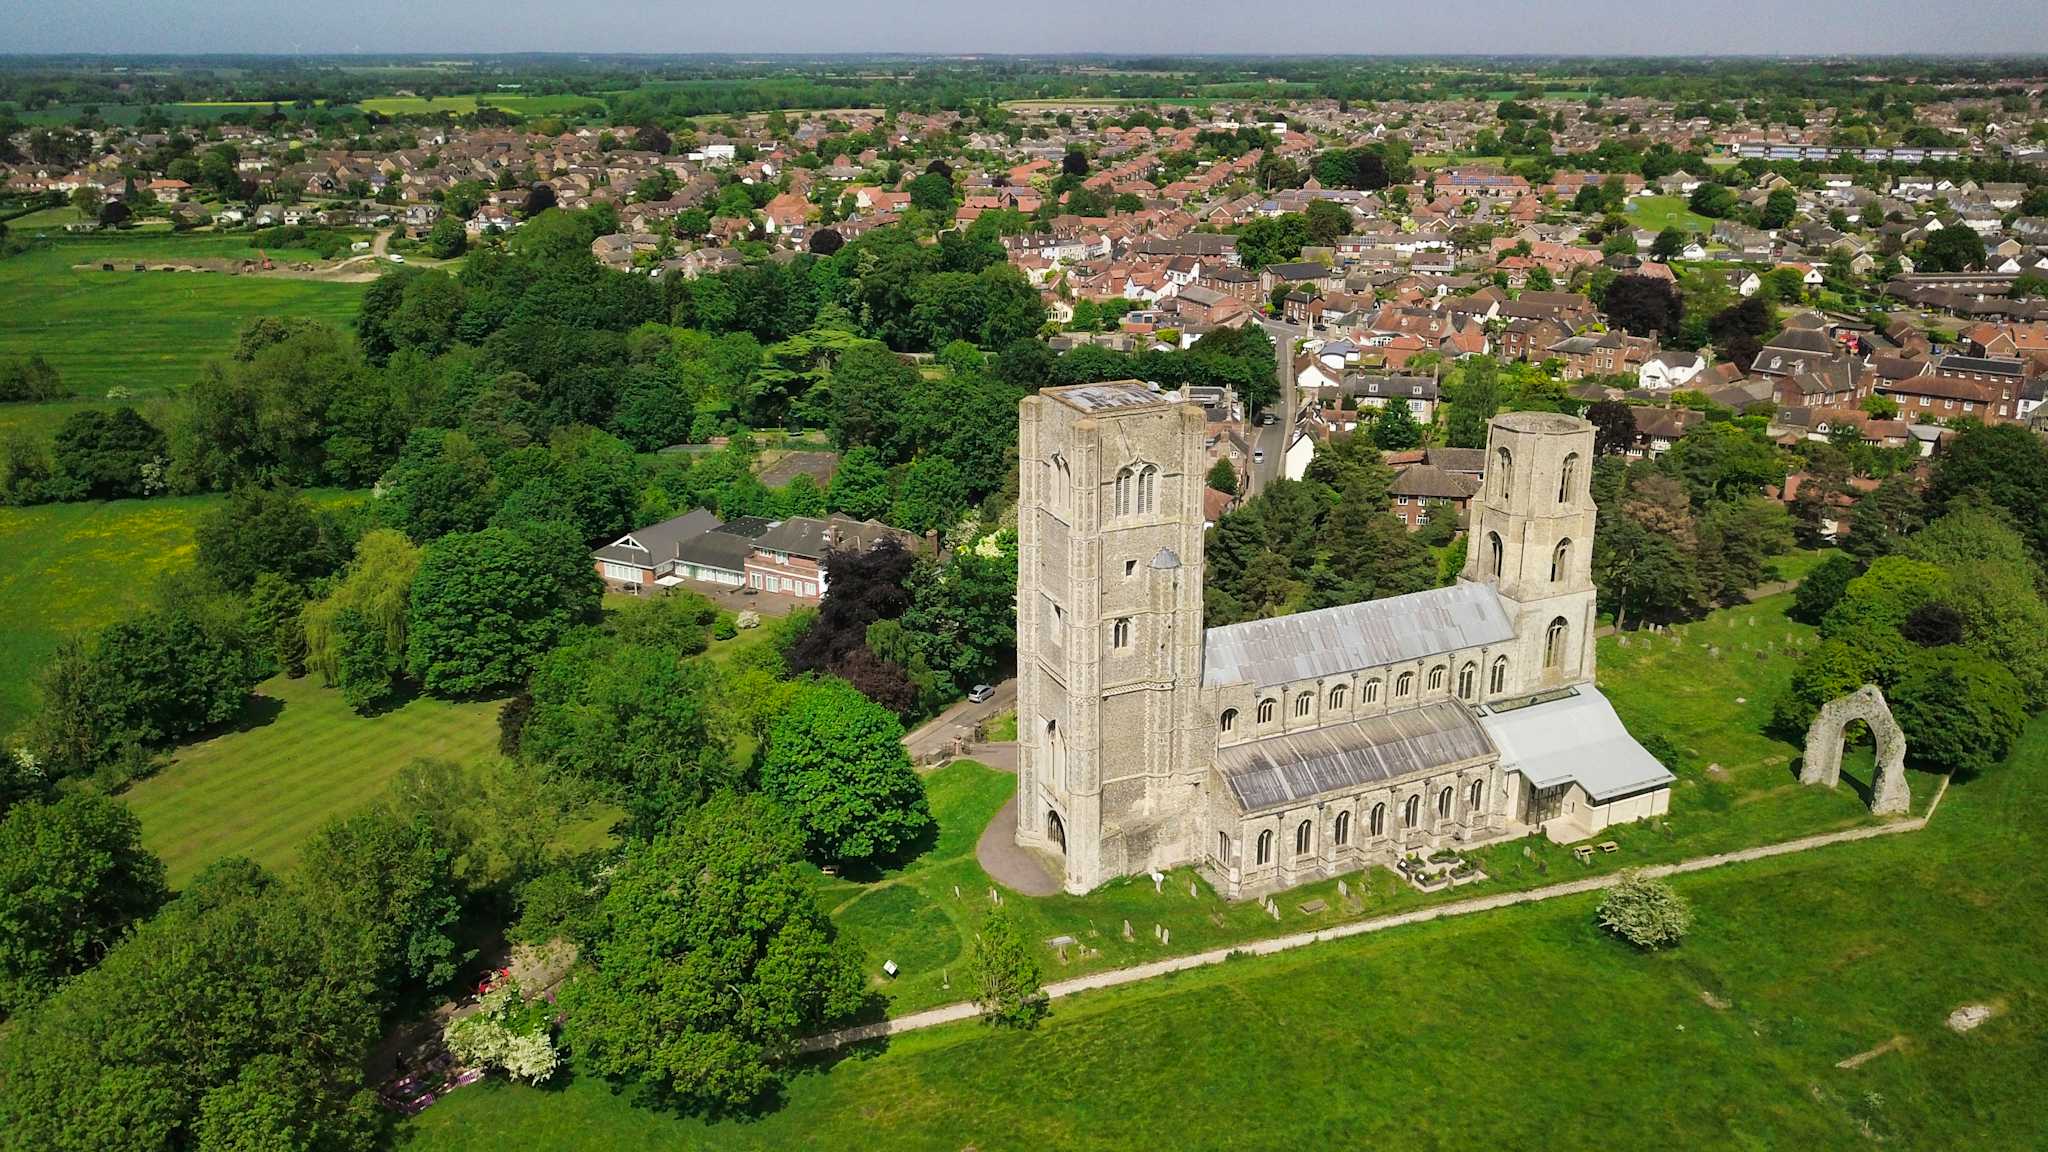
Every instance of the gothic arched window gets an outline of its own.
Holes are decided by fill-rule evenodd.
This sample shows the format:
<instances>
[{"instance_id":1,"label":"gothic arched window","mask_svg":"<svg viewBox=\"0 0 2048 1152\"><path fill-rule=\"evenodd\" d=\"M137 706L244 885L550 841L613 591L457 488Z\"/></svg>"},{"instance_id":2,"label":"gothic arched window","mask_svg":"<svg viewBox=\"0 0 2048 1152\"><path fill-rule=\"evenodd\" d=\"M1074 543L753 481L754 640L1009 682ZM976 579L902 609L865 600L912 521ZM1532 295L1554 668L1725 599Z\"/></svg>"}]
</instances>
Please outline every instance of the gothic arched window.
<instances>
[{"instance_id":1,"label":"gothic arched window","mask_svg":"<svg viewBox=\"0 0 2048 1152\"><path fill-rule=\"evenodd\" d=\"M1126 468L1118 472L1114 484L1114 492L1113 515L1120 517L1130 515L1133 505L1135 482L1135 475L1132 469Z\"/></svg>"},{"instance_id":2,"label":"gothic arched window","mask_svg":"<svg viewBox=\"0 0 2048 1152\"><path fill-rule=\"evenodd\" d=\"M1468 800L1468 809L1475 813L1481 811L1485 784L1484 780L1474 780L1470 785Z\"/></svg>"},{"instance_id":3,"label":"gothic arched window","mask_svg":"<svg viewBox=\"0 0 2048 1152\"><path fill-rule=\"evenodd\" d=\"M1261 832L1256 841L1256 853L1255 860L1256 864L1263 865L1271 861L1273 841L1273 832L1269 829Z\"/></svg>"},{"instance_id":4,"label":"gothic arched window","mask_svg":"<svg viewBox=\"0 0 2048 1152\"><path fill-rule=\"evenodd\" d=\"M1262 724L1271 722L1275 717L1276 705L1273 699L1268 698L1259 702L1257 710L1257 721Z\"/></svg>"},{"instance_id":5,"label":"gothic arched window","mask_svg":"<svg viewBox=\"0 0 2048 1152\"><path fill-rule=\"evenodd\" d=\"M1448 819L1451 815L1454 798L1454 789L1450 786L1445 786L1440 791L1437 802L1437 810L1440 818Z\"/></svg>"},{"instance_id":6,"label":"gothic arched window","mask_svg":"<svg viewBox=\"0 0 2048 1152\"><path fill-rule=\"evenodd\" d=\"M1505 686L1508 663L1506 656L1496 657L1492 667L1490 678L1490 693L1498 694L1505 691Z\"/></svg>"},{"instance_id":7,"label":"gothic arched window","mask_svg":"<svg viewBox=\"0 0 2048 1152\"><path fill-rule=\"evenodd\" d=\"M1570 453L1564 459L1561 470L1557 498L1559 504L1570 503L1576 488L1577 479L1576 474L1579 461L1578 453Z\"/></svg>"},{"instance_id":8,"label":"gothic arched window","mask_svg":"<svg viewBox=\"0 0 2048 1152\"><path fill-rule=\"evenodd\" d=\"M1558 582L1568 577L1571 566L1571 541L1566 539L1559 542L1553 552L1550 578L1553 583Z\"/></svg>"},{"instance_id":9,"label":"gothic arched window","mask_svg":"<svg viewBox=\"0 0 2048 1152\"><path fill-rule=\"evenodd\" d=\"M1476 683L1477 666L1469 662L1462 667L1459 675L1458 688L1458 697L1468 701L1472 699Z\"/></svg>"},{"instance_id":10,"label":"gothic arched window","mask_svg":"<svg viewBox=\"0 0 2048 1152\"><path fill-rule=\"evenodd\" d=\"M1386 804L1377 802L1371 810L1369 818L1369 834L1376 838L1384 835L1385 827Z\"/></svg>"},{"instance_id":11,"label":"gothic arched window","mask_svg":"<svg viewBox=\"0 0 2048 1152\"><path fill-rule=\"evenodd\" d=\"M1553 619L1546 632L1544 652L1544 668L1558 668L1562 663L1568 636L1569 626L1564 617L1560 616Z\"/></svg>"},{"instance_id":12,"label":"gothic arched window","mask_svg":"<svg viewBox=\"0 0 2048 1152\"><path fill-rule=\"evenodd\" d=\"M1411 828L1418 827L1420 808L1420 795L1416 794L1409 797L1404 807L1404 828Z\"/></svg>"},{"instance_id":13,"label":"gothic arched window","mask_svg":"<svg viewBox=\"0 0 2048 1152\"><path fill-rule=\"evenodd\" d=\"M1295 838L1295 852L1297 856L1306 855L1310 852L1312 845L1312 823L1308 820L1302 820L1298 825Z\"/></svg>"},{"instance_id":14,"label":"gothic arched window","mask_svg":"<svg viewBox=\"0 0 2048 1152\"><path fill-rule=\"evenodd\" d=\"M1433 691L1441 690L1445 684L1446 676L1445 666L1438 665L1430 669L1428 677L1428 690Z\"/></svg>"},{"instance_id":15,"label":"gothic arched window","mask_svg":"<svg viewBox=\"0 0 2048 1152\"><path fill-rule=\"evenodd\" d=\"M1116 649L1123 649L1129 647L1131 634L1131 618L1119 618L1112 625L1112 647Z\"/></svg>"},{"instance_id":16,"label":"gothic arched window","mask_svg":"<svg viewBox=\"0 0 2048 1152\"><path fill-rule=\"evenodd\" d=\"M1221 715L1219 722L1219 728L1221 732L1228 733L1233 730L1239 711L1233 708L1224 711Z\"/></svg>"},{"instance_id":17,"label":"gothic arched window","mask_svg":"<svg viewBox=\"0 0 2048 1152\"><path fill-rule=\"evenodd\" d=\"M1505 446L1497 449L1495 454L1494 471L1496 482L1495 490L1498 497L1504 500L1510 496L1513 482L1513 466L1511 454Z\"/></svg>"},{"instance_id":18,"label":"gothic arched window","mask_svg":"<svg viewBox=\"0 0 2048 1152\"><path fill-rule=\"evenodd\" d=\"M1156 511L1156 481L1158 468L1147 464L1139 471L1137 485L1137 510L1139 514L1148 514Z\"/></svg>"},{"instance_id":19,"label":"gothic arched window","mask_svg":"<svg viewBox=\"0 0 2048 1152\"><path fill-rule=\"evenodd\" d=\"M1348 686L1340 683L1330 689L1328 695L1328 704L1331 709L1340 709L1345 706L1348 698Z\"/></svg>"},{"instance_id":20,"label":"gothic arched window","mask_svg":"<svg viewBox=\"0 0 2048 1152\"><path fill-rule=\"evenodd\" d=\"M1492 575L1496 578L1502 578L1504 571L1504 546L1501 538L1497 533L1489 531L1488 536L1488 562Z\"/></svg>"},{"instance_id":21,"label":"gothic arched window","mask_svg":"<svg viewBox=\"0 0 2048 1152\"><path fill-rule=\"evenodd\" d=\"M1337 846L1342 847L1348 844L1351 815L1349 811L1340 811L1335 818L1333 830L1333 843Z\"/></svg>"},{"instance_id":22,"label":"gothic arched window","mask_svg":"<svg viewBox=\"0 0 2048 1152\"><path fill-rule=\"evenodd\" d=\"M1299 718L1310 716L1313 704L1313 692L1303 691L1298 694L1294 702L1294 717Z\"/></svg>"},{"instance_id":23,"label":"gothic arched window","mask_svg":"<svg viewBox=\"0 0 2048 1152\"><path fill-rule=\"evenodd\" d=\"M1403 699L1410 695L1415 675L1411 672L1403 672L1397 677L1394 692L1394 699Z\"/></svg>"}]
</instances>

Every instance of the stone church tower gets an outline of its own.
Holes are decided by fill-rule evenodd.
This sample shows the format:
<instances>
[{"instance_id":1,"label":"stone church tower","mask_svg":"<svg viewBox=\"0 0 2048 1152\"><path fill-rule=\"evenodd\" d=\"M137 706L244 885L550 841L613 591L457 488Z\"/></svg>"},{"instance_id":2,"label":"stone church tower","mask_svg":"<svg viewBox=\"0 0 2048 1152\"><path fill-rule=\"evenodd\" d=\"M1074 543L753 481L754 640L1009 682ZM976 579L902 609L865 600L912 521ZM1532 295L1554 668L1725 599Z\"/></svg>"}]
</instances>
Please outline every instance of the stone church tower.
<instances>
[{"instance_id":1,"label":"stone church tower","mask_svg":"<svg viewBox=\"0 0 2048 1152\"><path fill-rule=\"evenodd\" d=\"M1513 661L1521 691L1532 693L1594 679L1596 595L1590 571L1596 512L1589 490L1596 432L1589 422L1557 413L1515 412L1498 415L1490 422L1483 489L1471 504L1467 558L1461 580L1494 584L1515 625L1517 651Z\"/></svg>"},{"instance_id":2,"label":"stone church tower","mask_svg":"<svg viewBox=\"0 0 2048 1152\"><path fill-rule=\"evenodd\" d=\"M1188 859L1210 743L1201 697L1203 639L1204 417L1198 408L1168 400L1137 381L1048 388L1022 402L1020 426L1020 563L1017 611L1019 702L1018 841L1062 857L1068 891L1086 892L1106 879Z\"/></svg>"}]
</instances>

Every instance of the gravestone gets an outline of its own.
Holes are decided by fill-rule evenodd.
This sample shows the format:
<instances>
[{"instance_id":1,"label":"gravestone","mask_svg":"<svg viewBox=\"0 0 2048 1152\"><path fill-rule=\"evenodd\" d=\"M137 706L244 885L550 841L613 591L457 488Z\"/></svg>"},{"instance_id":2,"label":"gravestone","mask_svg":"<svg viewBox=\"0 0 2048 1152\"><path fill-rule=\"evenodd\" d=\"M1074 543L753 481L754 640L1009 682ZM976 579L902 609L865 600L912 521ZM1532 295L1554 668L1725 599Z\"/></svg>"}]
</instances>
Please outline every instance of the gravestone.
<instances>
[{"instance_id":1,"label":"gravestone","mask_svg":"<svg viewBox=\"0 0 2048 1152\"><path fill-rule=\"evenodd\" d=\"M1127 919L1122 922L1122 937L1126 942L1130 942L1134 940L1134 935L1131 923Z\"/></svg>"}]
</instances>

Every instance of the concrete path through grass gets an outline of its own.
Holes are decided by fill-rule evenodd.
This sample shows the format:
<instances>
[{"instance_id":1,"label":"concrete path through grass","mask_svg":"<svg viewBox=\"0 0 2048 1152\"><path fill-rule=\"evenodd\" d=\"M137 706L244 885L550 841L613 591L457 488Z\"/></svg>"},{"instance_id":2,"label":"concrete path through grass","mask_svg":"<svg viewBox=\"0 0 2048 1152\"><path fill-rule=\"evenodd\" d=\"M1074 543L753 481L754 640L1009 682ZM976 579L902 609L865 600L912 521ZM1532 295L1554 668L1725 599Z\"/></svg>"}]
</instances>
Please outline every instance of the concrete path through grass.
<instances>
[{"instance_id":1,"label":"concrete path through grass","mask_svg":"<svg viewBox=\"0 0 2048 1152\"><path fill-rule=\"evenodd\" d=\"M1046 996L1055 999L1085 991L1126 985L1181 971L1222 963L1233 955L1269 955L1321 942L1378 932L1397 927L1592 892L1614 885L1624 873L1616 872L1568 882L1448 903L1403 913L1284 936L1262 939L1139 965L1091 974L1045 985ZM1944 778L1924 816L1797 839L1639 869L1644 876L1661 877L1701 871L1726 865L1807 851L1828 846L1921 830L1931 820L1948 784ZM799 1044L802 1051L824 1051L895 1034L925 1029L976 1017L979 1009L971 1002L954 1004L811 1037ZM1014 824L1014 799L988 828L992 833L1008 814Z\"/></svg>"},{"instance_id":2,"label":"concrete path through grass","mask_svg":"<svg viewBox=\"0 0 2048 1152\"><path fill-rule=\"evenodd\" d=\"M1016 799L1013 795L984 829L976 848L977 862L990 878L1007 888L1027 896L1039 897L1050 896L1060 891L1062 885L1038 854L1016 843Z\"/></svg>"}]
</instances>

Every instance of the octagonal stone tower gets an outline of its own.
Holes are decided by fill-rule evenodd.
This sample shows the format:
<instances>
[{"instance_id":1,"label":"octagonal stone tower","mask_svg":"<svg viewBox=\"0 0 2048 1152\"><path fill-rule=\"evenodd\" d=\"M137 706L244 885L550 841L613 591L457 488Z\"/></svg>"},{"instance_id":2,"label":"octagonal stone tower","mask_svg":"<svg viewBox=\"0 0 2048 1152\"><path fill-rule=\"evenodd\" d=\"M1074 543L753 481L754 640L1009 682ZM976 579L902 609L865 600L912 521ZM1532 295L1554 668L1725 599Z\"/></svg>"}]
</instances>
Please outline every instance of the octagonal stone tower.
<instances>
[{"instance_id":1,"label":"octagonal stone tower","mask_svg":"<svg viewBox=\"0 0 2048 1152\"><path fill-rule=\"evenodd\" d=\"M1596 594L1590 573L1596 509L1589 492L1596 431L1589 421L1558 413L1511 411L1490 421L1483 488L1471 505L1467 559L1461 580L1493 584L1517 626L1510 674L1520 691L1535 692L1594 679Z\"/></svg>"}]
</instances>

